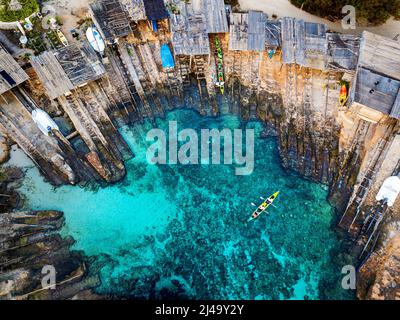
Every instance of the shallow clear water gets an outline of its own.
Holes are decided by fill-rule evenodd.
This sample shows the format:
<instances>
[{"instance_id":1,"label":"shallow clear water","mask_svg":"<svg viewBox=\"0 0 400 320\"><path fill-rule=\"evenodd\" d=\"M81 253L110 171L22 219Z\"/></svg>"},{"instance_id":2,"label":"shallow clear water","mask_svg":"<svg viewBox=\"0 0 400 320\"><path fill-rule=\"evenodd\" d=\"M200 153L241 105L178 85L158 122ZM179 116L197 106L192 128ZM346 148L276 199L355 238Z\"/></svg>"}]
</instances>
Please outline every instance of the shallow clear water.
<instances>
[{"instance_id":1,"label":"shallow clear water","mask_svg":"<svg viewBox=\"0 0 400 320\"><path fill-rule=\"evenodd\" d=\"M328 188L303 179L281 168L276 142L273 138L261 139L262 124L258 122L243 124L234 116L215 118L201 117L192 110L171 111L164 120L157 120L157 127L167 128L169 120L177 120L179 128L254 128L256 133L255 152L256 161L253 174L246 176L236 176L232 165L149 165L144 157L149 143L145 141L146 132L153 127L148 123L122 128L121 132L137 156L126 163L128 174L123 182L104 188L93 189L70 186L55 188L44 182L38 171L19 151L14 153L11 162L25 163L27 174L20 191L26 196L25 207L35 209L56 209L64 212L66 220L63 234L72 236L76 241L73 248L82 250L88 255L99 255L101 282L98 292L140 298L159 298L164 297L210 299L290 299L345 298L347 293L332 288L337 287L341 269L330 257L338 249L339 243L331 228L332 210L326 199ZM269 213L250 223L245 223L252 211L251 202L261 203L259 196L267 196L278 190L280 194L275 203L277 208L269 208Z\"/></svg>"}]
</instances>

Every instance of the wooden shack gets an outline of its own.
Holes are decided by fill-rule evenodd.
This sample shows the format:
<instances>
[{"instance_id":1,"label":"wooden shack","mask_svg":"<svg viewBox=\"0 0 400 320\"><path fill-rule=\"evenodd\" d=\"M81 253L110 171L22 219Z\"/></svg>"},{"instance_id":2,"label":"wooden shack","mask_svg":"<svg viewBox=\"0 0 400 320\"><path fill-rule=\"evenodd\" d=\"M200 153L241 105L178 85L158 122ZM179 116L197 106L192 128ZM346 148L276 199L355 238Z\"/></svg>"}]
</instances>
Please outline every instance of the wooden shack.
<instances>
[{"instance_id":1,"label":"wooden shack","mask_svg":"<svg viewBox=\"0 0 400 320\"><path fill-rule=\"evenodd\" d=\"M45 52L40 55L31 58L31 63L35 71L46 89L47 93L51 99L55 99L88 82L98 79L104 75L105 71L104 67L98 59L96 54L87 42L84 42L81 47L75 44L60 49L56 51L49 52Z\"/></svg>"},{"instance_id":2,"label":"wooden shack","mask_svg":"<svg viewBox=\"0 0 400 320\"><path fill-rule=\"evenodd\" d=\"M364 31L361 38L359 59L357 67L356 80L351 91L351 102L356 105L361 105L376 110L393 118L400 119L400 42L391 39Z\"/></svg>"},{"instance_id":3,"label":"wooden shack","mask_svg":"<svg viewBox=\"0 0 400 320\"><path fill-rule=\"evenodd\" d=\"M175 55L210 55L210 47L207 29L207 22L204 13L195 11L192 6L186 5L181 5L179 8L180 14L172 14L170 17L170 22L172 37L172 43Z\"/></svg>"},{"instance_id":4,"label":"wooden shack","mask_svg":"<svg viewBox=\"0 0 400 320\"><path fill-rule=\"evenodd\" d=\"M327 41L328 45L327 54L327 69L333 70L344 71L346 72L351 71L355 71L357 64L359 52L360 40L358 36L347 34L331 33L327 33Z\"/></svg>"},{"instance_id":5,"label":"wooden shack","mask_svg":"<svg viewBox=\"0 0 400 320\"><path fill-rule=\"evenodd\" d=\"M282 58L284 63L296 63L302 66L321 70L325 69L327 62L327 49L326 28L325 24L306 22L302 20L297 20L294 18L284 17L281 22L282 50Z\"/></svg>"},{"instance_id":6,"label":"wooden shack","mask_svg":"<svg viewBox=\"0 0 400 320\"><path fill-rule=\"evenodd\" d=\"M29 78L25 72L20 66L6 50L0 45L0 95L11 89L16 86L25 81Z\"/></svg>"},{"instance_id":7,"label":"wooden shack","mask_svg":"<svg viewBox=\"0 0 400 320\"><path fill-rule=\"evenodd\" d=\"M266 42L266 30L267 16L265 13L257 11L250 11L247 13L232 13L230 17L230 33L229 50L248 51L264 51Z\"/></svg>"},{"instance_id":8,"label":"wooden shack","mask_svg":"<svg viewBox=\"0 0 400 320\"><path fill-rule=\"evenodd\" d=\"M225 5L224 0L193 0L193 2L197 1L201 1L201 8L204 13L206 17L207 29L207 33L225 33L229 32L228 22L227 18Z\"/></svg>"},{"instance_id":9,"label":"wooden shack","mask_svg":"<svg viewBox=\"0 0 400 320\"><path fill-rule=\"evenodd\" d=\"M321 70L325 69L326 64L327 50L326 29L327 29L325 24L306 22L303 20L296 20L296 62L302 66Z\"/></svg>"},{"instance_id":10,"label":"wooden shack","mask_svg":"<svg viewBox=\"0 0 400 320\"><path fill-rule=\"evenodd\" d=\"M281 25L279 22L267 20L265 27L265 41L266 47L272 49L276 49L281 46Z\"/></svg>"},{"instance_id":11,"label":"wooden shack","mask_svg":"<svg viewBox=\"0 0 400 320\"><path fill-rule=\"evenodd\" d=\"M116 0L98 0L89 4L89 10L93 21L103 38L109 43L114 43L118 38L126 36L132 31L130 27L129 17L128 13L123 6L120 1Z\"/></svg>"},{"instance_id":12,"label":"wooden shack","mask_svg":"<svg viewBox=\"0 0 400 320\"><path fill-rule=\"evenodd\" d=\"M283 17L281 21L281 32L282 54L282 61L287 64L291 64L296 62L295 57L295 27L296 29L295 23L295 19L290 17Z\"/></svg>"}]
</instances>

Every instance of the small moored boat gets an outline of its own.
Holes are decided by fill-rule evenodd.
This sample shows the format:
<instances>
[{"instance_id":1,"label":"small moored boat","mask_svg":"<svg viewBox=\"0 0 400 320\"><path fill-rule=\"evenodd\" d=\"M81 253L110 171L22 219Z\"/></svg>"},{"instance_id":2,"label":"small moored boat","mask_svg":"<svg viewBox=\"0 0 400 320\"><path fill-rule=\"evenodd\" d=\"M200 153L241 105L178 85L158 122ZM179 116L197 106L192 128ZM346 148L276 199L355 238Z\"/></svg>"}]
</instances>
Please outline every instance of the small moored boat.
<instances>
[{"instance_id":1,"label":"small moored boat","mask_svg":"<svg viewBox=\"0 0 400 320\"><path fill-rule=\"evenodd\" d=\"M41 109L37 108L32 111L32 118L40 130L41 131L46 135L50 134L52 130L59 130L58 126L50 116L44 111Z\"/></svg>"},{"instance_id":2,"label":"small moored boat","mask_svg":"<svg viewBox=\"0 0 400 320\"><path fill-rule=\"evenodd\" d=\"M347 99L347 89L346 85L343 84L341 88L339 97L339 101L342 106L344 105Z\"/></svg>"},{"instance_id":3,"label":"small moored boat","mask_svg":"<svg viewBox=\"0 0 400 320\"><path fill-rule=\"evenodd\" d=\"M269 206L272 205L272 204L278 195L279 193L279 191L277 191L266 199L265 200L252 214L250 218L246 221L249 222L258 218L262 213L266 211Z\"/></svg>"},{"instance_id":4,"label":"small moored boat","mask_svg":"<svg viewBox=\"0 0 400 320\"><path fill-rule=\"evenodd\" d=\"M68 41L65 36L62 32L61 30L57 30L57 32L56 32L58 37L60 41L65 47L68 46L69 42L68 44Z\"/></svg>"},{"instance_id":5,"label":"small moored boat","mask_svg":"<svg viewBox=\"0 0 400 320\"><path fill-rule=\"evenodd\" d=\"M95 27L89 27L86 31L86 36L90 44L94 50L102 55L105 49L105 44L100 34L96 29Z\"/></svg>"},{"instance_id":6,"label":"small moored boat","mask_svg":"<svg viewBox=\"0 0 400 320\"><path fill-rule=\"evenodd\" d=\"M224 94L224 89L225 79L223 61L223 54L221 44L218 37L216 37L215 40L216 51L215 52L216 66L217 80L215 84L220 90L221 94Z\"/></svg>"}]
</instances>

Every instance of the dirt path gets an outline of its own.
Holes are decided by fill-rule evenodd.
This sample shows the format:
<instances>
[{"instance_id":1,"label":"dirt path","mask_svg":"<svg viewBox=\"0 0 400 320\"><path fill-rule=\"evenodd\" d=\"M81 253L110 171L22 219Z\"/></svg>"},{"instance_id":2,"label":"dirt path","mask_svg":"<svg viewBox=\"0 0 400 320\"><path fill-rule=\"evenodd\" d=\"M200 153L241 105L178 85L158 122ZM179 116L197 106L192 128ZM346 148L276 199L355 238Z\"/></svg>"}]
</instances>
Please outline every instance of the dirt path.
<instances>
[{"instance_id":1,"label":"dirt path","mask_svg":"<svg viewBox=\"0 0 400 320\"><path fill-rule=\"evenodd\" d=\"M61 29L69 41L73 40L71 35L70 30L75 28L77 23L80 18L84 17L87 13L88 7L91 0L51 0L44 3L54 7L57 13L60 17L62 19L63 25Z\"/></svg>"},{"instance_id":2,"label":"dirt path","mask_svg":"<svg viewBox=\"0 0 400 320\"><path fill-rule=\"evenodd\" d=\"M310 22L325 23L328 27L331 30L344 33L360 34L364 29L372 32L378 34L391 38L395 37L398 34L400 34L400 21L395 21L392 19L388 20L385 24L375 27L358 27L354 30L344 30L341 26L341 21L333 22L318 17L301 10L293 5L287 0L239 0L240 8L245 11L250 10L259 10L267 13L270 17L274 14L278 16L279 18L285 16L293 17L306 20Z\"/></svg>"}]
</instances>

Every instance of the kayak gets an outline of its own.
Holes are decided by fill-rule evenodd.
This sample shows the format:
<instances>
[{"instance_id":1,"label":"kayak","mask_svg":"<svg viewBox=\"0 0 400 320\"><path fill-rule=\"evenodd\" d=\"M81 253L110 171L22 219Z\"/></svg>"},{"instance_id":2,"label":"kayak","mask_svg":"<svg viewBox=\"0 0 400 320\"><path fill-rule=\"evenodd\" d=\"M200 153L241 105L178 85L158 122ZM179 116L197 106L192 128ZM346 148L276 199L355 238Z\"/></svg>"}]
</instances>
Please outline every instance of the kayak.
<instances>
[{"instance_id":1,"label":"kayak","mask_svg":"<svg viewBox=\"0 0 400 320\"><path fill-rule=\"evenodd\" d=\"M258 218L262 213L266 211L269 206L272 205L272 204L278 195L279 193L279 191L277 191L269 197L253 212L251 216L247 221L248 222L249 222Z\"/></svg>"},{"instance_id":2,"label":"kayak","mask_svg":"<svg viewBox=\"0 0 400 320\"><path fill-rule=\"evenodd\" d=\"M56 32L58 37L60 41L65 47L68 46L68 41L64 35L61 31L62 30L57 30L57 32Z\"/></svg>"},{"instance_id":3,"label":"kayak","mask_svg":"<svg viewBox=\"0 0 400 320\"><path fill-rule=\"evenodd\" d=\"M342 85L340 92L339 99L340 104L343 106L345 103L347 99L347 90L346 85Z\"/></svg>"},{"instance_id":4,"label":"kayak","mask_svg":"<svg viewBox=\"0 0 400 320\"><path fill-rule=\"evenodd\" d=\"M272 58L275 53L275 49L272 49L268 50L268 55L271 60Z\"/></svg>"},{"instance_id":5,"label":"kayak","mask_svg":"<svg viewBox=\"0 0 400 320\"><path fill-rule=\"evenodd\" d=\"M223 54L221 46L221 44L218 37L216 37L215 40L216 50L215 54L217 71L217 81L215 85L220 89L221 94L224 94L224 87L225 79L223 63Z\"/></svg>"}]
</instances>

